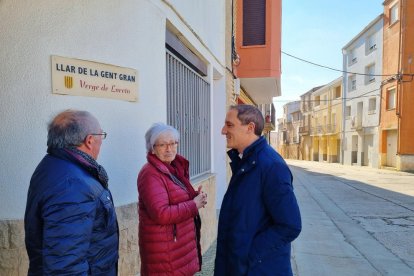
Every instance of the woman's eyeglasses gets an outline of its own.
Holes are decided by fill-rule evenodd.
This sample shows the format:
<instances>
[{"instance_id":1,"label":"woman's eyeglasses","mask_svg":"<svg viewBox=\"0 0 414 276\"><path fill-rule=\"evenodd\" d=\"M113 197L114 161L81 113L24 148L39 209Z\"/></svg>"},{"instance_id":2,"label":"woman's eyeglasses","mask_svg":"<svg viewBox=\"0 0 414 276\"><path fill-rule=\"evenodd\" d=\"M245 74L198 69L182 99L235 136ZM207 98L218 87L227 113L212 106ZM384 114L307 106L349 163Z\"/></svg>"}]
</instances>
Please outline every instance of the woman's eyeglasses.
<instances>
[{"instance_id":1,"label":"woman's eyeglasses","mask_svg":"<svg viewBox=\"0 0 414 276\"><path fill-rule=\"evenodd\" d=\"M177 142L167 143L155 144L154 147L157 147L164 150L168 148L168 147L175 148L178 146L178 142L176 141Z\"/></svg>"}]
</instances>

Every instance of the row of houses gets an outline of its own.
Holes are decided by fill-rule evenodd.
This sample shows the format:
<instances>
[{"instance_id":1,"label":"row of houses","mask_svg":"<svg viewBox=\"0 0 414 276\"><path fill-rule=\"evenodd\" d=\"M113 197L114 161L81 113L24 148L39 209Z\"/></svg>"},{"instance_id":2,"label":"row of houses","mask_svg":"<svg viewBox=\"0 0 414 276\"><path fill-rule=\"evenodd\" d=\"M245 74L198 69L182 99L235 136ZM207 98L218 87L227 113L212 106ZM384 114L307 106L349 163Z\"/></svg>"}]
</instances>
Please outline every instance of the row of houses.
<instances>
[{"instance_id":1,"label":"row of houses","mask_svg":"<svg viewBox=\"0 0 414 276\"><path fill-rule=\"evenodd\" d=\"M348 165L368 166L375 168L389 167L404 171L414 171L414 145L411 141L414 134L414 124L412 120L414 113L413 59L414 55L414 2L401 0L395 1L384 1L384 13L378 16L347 44L342 48L343 64L342 75L329 83L311 89L300 96L300 100L285 104L283 108L283 117L277 119L278 131L273 141L281 154L286 158L328 162L336 162Z\"/></svg>"}]
</instances>

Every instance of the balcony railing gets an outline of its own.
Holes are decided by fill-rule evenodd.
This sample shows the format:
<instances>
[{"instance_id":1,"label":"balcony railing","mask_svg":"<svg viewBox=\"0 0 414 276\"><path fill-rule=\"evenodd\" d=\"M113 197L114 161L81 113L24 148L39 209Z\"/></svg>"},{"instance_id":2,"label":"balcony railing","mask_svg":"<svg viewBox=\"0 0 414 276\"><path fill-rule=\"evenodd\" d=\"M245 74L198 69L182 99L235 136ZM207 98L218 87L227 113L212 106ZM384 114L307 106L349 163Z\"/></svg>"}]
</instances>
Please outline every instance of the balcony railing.
<instances>
[{"instance_id":1,"label":"balcony railing","mask_svg":"<svg viewBox=\"0 0 414 276\"><path fill-rule=\"evenodd\" d=\"M299 133L303 135L305 135L309 134L309 126L302 126L300 127L299 128Z\"/></svg>"},{"instance_id":2,"label":"balcony railing","mask_svg":"<svg viewBox=\"0 0 414 276\"><path fill-rule=\"evenodd\" d=\"M330 124L326 126L326 132L329 133L335 133L337 132L337 128L336 124Z\"/></svg>"},{"instance_id":3,"label":"balcony railing","mask_svg":"<svg viewBox=\"0 0 414 276\"><path fill-rule=\"evenodd\" d=\"M300 140L299 141L299 136L298 135L294 135L292 141L293 144L298 144Z\"/></svg>"},{"instance_id":4,"label":"balcony railing","mask_svg":"<svg viewBox=\"0 0 414 276\"><path fill-rule=\"evenodd\" d=\"M311 129L311 135L325 134L326 131L324 126L320 125L319 126L313 127Z\"/></svg>"},{"instance_id":5,"label":"balcony railing","mask_svg":"<svg viewBox=\"0 0 414 276\"><path fill-rule=\"evenodd\" d=\"M351 129L361 130L362 128L362 118L354 116L351 119Z\"/></svg>"}]
</instances>

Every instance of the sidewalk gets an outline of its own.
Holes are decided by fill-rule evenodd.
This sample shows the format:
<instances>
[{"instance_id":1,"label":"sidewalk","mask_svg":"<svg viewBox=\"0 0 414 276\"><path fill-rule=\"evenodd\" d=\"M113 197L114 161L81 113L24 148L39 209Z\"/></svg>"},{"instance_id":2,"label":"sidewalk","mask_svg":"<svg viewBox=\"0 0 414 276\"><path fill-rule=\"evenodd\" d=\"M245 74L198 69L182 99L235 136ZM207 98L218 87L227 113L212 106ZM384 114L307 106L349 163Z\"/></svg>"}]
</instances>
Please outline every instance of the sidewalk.
<instances>
[{"instance_id":1,"label":"sidewalk","mask_svg":"<svg viewBox=\"0 0 414 276\"><path fill-rule=\"evenodd\" d=\"M197 276L210 276L214 274L214 265L216 249L216 241L213 242L213 243L203 256L202 272L195 274Z\"/></svg>"},{"instance_id":2,"label":"sidewalk","mask_svg":"<svg viewBox=\"0 0 414 276\"><path fill-rule=\"evenodd\" d=\"M392 275L405 276L414 275L414 208L414 174L395 171L374 169L366 167L352 166L319 162L287 160L294 176L295 193L301 208L303 230L298 239L292 243L292 267L295 275L333 275L339 276L368 275Z\"/></svg>"},{"instance_id":3,"label":"sidewalk","mask_svg":"<svg viewBox=\"0 0 414 276\"><path fill-rule=\"evenodd\" d=\"M390 251L386 249L380 241L387 242L387 238L379 235L375 239L375 234L390 235L389 243L401 243L401 235L412 233L413 223L409 223L414 216L405 216L404 210L410 214L414 208L414 200L410 200L414 195L414 174L402 172L328 163L292 160L287 161L294 175L295 194L301 205L302 219L304 228L298 239L292 243L292 268L295 275L305 276L310 275L362 275L386 275L390 271L397 273L392 275L412 275L409 266L414 267L414 261L406 261L397 256L409 256L413 254L410 248L414 248L414 238L406 237L405 244L395 247ZM202 271L197 276L214 275L214 266L216 243L214 243L203 256L203 262ZM398 226L382 225L378 223L383 220L388 221L396 215L398 219ZM357 205L355 200L358 195L367 196L366 201ZM372 221L377 223L371 226L356 223L354 216L366 223ZM389 204L402 210L396 213L389 208ZM393 227L391 231L382 231L380 227ZM407 226L401 226L403 218L407 218ZM370 196L376 198L376 202L368 202ZM403 247L408 248L408 252L402 252ZM351 208L351 214L343 208ZM340 191L340 187L349 189ZM351 195L352 190L357 193ZM359 183L365 184L362 188ZM367 229L363 227L372 227Z\"/></svg>"}]
</instances>

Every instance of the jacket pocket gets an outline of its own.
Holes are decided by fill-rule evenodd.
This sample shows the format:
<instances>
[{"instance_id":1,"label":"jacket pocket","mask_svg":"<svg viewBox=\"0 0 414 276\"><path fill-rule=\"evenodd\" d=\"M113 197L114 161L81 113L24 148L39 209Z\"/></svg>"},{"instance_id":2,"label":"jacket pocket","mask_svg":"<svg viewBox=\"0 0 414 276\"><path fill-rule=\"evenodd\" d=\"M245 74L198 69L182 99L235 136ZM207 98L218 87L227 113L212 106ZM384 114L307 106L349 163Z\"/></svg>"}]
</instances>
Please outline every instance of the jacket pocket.
<instances>
[{"instance_id":1,"label":"jacket pocket","mask_svg":"<svg viewBox=\"0 0 414 276\"><path fill-rule=\"evenodd\" d=\"M250 253L249 256L249 272L257 271L256 269L260 270L259 266L260 267L265 267L268 269L274 267L273 271L277 271L281 268L286 267L284 266L290 267L290 243L281 246L268 248L264 250L259 250L254 255ZM252 275L257 275L253 273ZM262 275L267 275L266 273ZM284 271L285 269L280 270ZM272 271L272 269L269 270Z\"/></svg>"}]
</instances>

